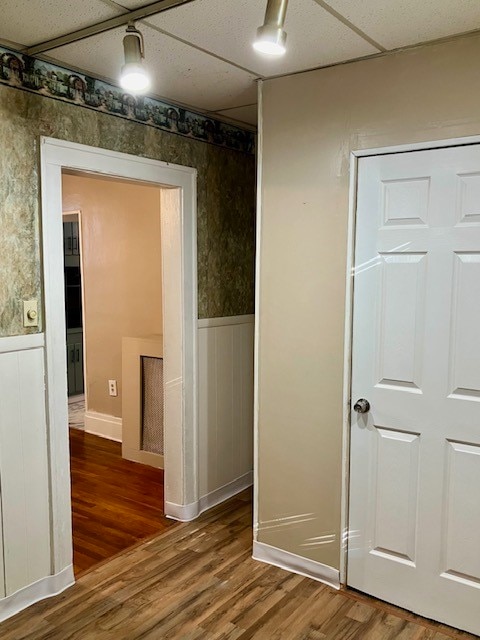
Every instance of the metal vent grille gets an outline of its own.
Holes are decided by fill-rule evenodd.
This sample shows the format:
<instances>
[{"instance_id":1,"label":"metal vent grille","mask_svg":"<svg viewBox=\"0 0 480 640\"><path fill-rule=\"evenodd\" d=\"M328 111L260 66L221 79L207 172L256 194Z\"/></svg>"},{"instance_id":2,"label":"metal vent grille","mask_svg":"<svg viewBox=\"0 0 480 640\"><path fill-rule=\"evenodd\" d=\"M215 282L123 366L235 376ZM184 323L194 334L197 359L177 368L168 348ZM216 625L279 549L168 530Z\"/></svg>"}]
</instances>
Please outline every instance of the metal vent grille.
<instances>
[{"instance_id":1,"label":"metal vent grille","mask_svg":"<svg viewBox=\"0 0 480 640\"><path fill-rule=\"evenodd\" d=\"M161 358L142 356L142 440L141 449L149 452L164 455L164 402L163 359Z\"/></svg>"}]
</instances>

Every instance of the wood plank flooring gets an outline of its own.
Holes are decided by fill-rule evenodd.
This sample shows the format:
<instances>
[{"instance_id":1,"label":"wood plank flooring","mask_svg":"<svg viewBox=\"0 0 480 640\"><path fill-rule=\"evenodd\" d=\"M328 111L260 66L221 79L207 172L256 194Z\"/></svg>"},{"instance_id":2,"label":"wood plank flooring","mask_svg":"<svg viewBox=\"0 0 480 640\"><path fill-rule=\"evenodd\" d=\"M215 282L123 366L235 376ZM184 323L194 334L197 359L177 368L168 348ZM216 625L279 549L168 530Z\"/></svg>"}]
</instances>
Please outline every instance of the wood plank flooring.
<instances>
[{"instance_id":1,"label":"wood plank flooring","mask_svg":"<svg viewBox=\"0 0 480 640\"><path fill-rule=\"evenodd\" d=\"M121 444L89 434L77 429L70 429L74 570L76 575L111 557L144 539L163 531L176 524L164 516L163 470L157 469L125 460L121 456Z\"/></svg>"},{"instance_id":2,"label":"wood plank flooring","mask_svg":"<svg viewBox=\"0 0 480 640\"><path fill-rule=\"evenodd\" d=\"M322 584L251 559L252 523L250 495L246 492L205 514L194 522L176 526L83 575L71 589L57 597L37 604L0 626L0 639L5 640L343 640L424 640L473 639L471 635L428 621L353 591L336 591Z\"/></svg>"}]
</instances>

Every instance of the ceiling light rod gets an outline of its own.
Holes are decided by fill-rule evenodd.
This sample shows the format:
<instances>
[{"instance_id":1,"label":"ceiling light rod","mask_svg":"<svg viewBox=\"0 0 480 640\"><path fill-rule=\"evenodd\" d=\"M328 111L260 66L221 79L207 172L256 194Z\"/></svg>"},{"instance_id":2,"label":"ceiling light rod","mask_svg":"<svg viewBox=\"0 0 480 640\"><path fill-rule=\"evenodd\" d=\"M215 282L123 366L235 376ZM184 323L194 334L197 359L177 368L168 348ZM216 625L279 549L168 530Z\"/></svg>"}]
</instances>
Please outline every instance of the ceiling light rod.
<instances>
[{"instance_id":1,"label":"ceiling light rod","mask_svg":"<svg viewBox=\"0 0 480 640\"><path fill-rule=\"evenodd\" d=\"M136 28L134 22L132 21L127 24L126 35L123 40L123 43L126 63L139 62L145 58L145 51L143 34Z\"/></svg>"},{"instance_id":2,"label":"ceiling light rod","mask_svg":"<svg viewBox=\"0 0 480 640\"><path fill-rule=\"evenodd\" d=\"M262 53L273 55L281 55L285 53L286 49L286 41L287 35L283 28L285 22L288 0L268 0L265 15L264 23L257 31L257 37L253 45L256 50Z\"/></svg>"},{"instance_id":3,"label":"ceiling light rod","mask_svg":"<svg viewBox=\"0 0 480 640\"><path fill-rule=\"evenodd\" d=\"M29 55L34 56L59 47L123 26L133 21L140 20L163 12L174 7L188 3L194 0L157 0L157 1L134 11L129 11L120 15L58 37L23 49L22 53Z\"/></svg>"}]
</instances>

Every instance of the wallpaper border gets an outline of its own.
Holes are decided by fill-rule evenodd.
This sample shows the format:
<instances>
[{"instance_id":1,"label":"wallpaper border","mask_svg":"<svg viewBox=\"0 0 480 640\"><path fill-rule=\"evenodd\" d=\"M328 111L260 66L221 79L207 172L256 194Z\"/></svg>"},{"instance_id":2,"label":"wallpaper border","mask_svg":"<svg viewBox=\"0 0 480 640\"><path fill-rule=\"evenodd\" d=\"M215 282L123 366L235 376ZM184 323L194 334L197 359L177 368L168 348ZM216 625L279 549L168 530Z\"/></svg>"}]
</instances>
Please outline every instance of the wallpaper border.
<instances>
[{"instance_id":1,"label":"wallpaper border","mask_svg":"<svg viewBox=\"0 0 480 640\"><path fill-rule=\"evenodd\" d=\"M221 121L162 100L145 96L134 96L114 85L44 60L26 55L0 45L0 83L15 88L133 121L184 137L250 154L255 154L255 132Z\"/></svg>"}]
</instances>

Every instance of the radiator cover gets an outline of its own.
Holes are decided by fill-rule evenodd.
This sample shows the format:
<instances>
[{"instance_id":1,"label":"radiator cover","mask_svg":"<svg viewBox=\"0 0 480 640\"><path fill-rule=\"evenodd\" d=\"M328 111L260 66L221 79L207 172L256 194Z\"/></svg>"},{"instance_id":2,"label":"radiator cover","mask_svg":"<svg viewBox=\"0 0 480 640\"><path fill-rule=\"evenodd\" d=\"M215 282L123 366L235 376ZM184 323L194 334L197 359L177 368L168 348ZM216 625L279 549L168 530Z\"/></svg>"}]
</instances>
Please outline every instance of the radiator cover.
<instances>
[{"instance_id":1,"label":"radiator cover","mask_svg":"<svg viewBox=\"0 0 480 640\"><path fill-rule=\"evenodd\" d=\"M146 356L142 356L141 360L142 364L142 429L141 446L142 450L163 455L164 453L164 392L163 359L161 358Z\"/></svg>"}]
</instances>

